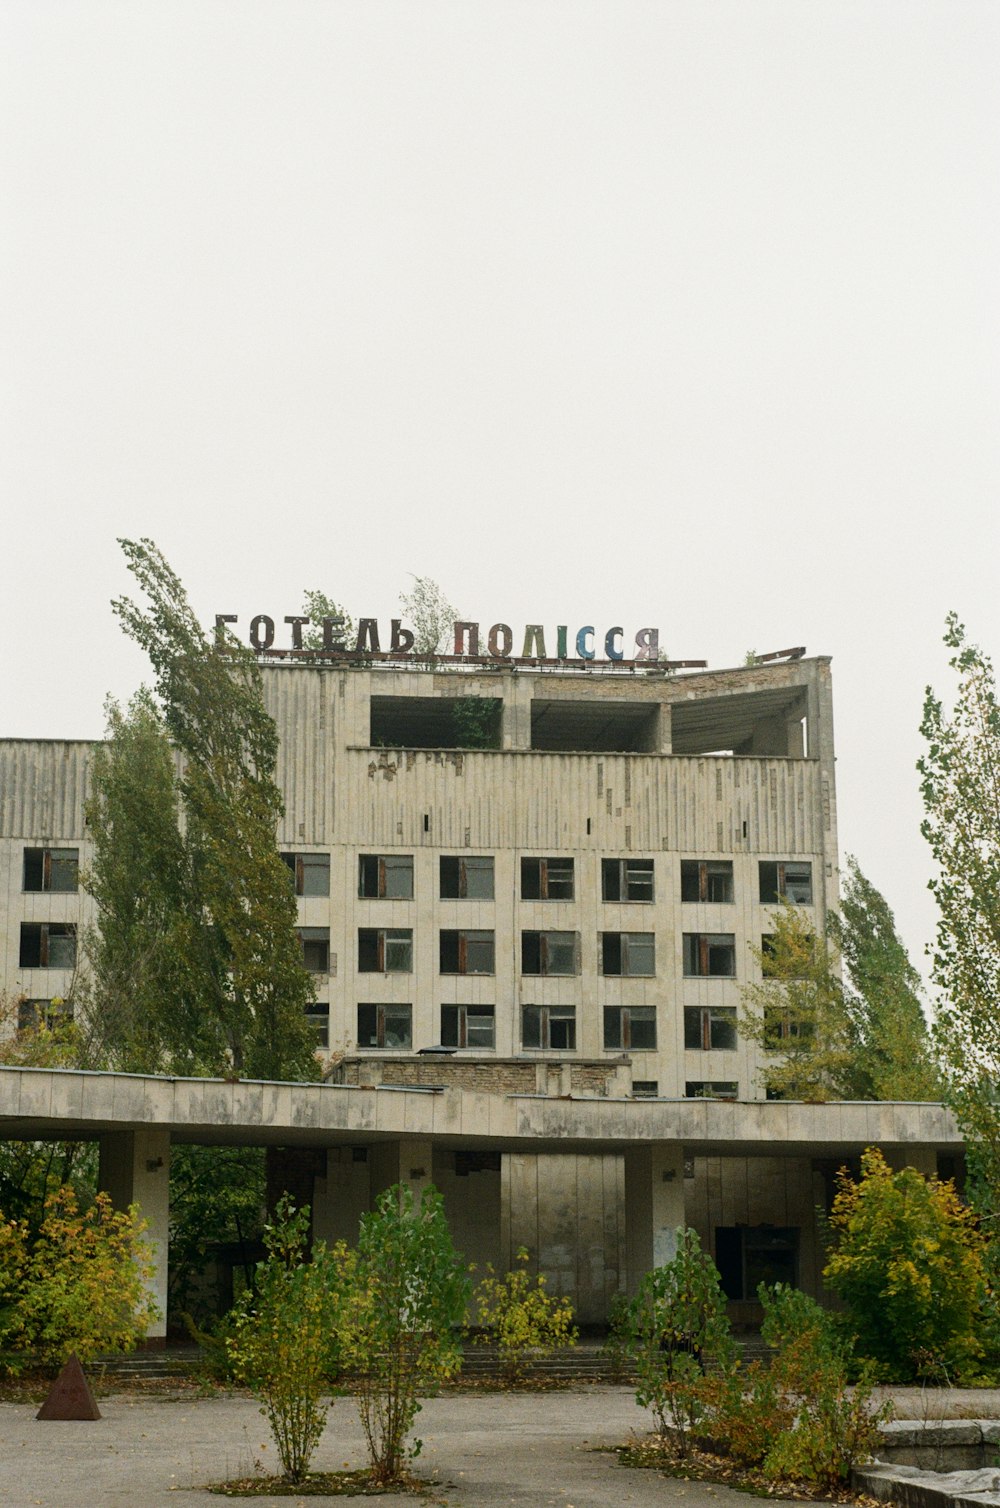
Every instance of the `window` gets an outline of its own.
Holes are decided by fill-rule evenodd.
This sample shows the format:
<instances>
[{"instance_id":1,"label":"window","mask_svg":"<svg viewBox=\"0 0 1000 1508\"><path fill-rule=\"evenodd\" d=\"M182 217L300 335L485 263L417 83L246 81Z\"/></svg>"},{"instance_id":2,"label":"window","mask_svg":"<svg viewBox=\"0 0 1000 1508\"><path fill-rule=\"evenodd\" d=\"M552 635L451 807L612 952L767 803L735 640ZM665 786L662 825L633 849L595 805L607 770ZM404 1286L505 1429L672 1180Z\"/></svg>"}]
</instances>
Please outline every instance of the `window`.
<instances>
[{"instance_id":1,"label":"window","mask_svg":"<svg viewBox=\"0 0 1000 1508\"><path fill-rule=\"evenodd\" d=\"M522 1045L526 1049L575 1050L576 1040L574 1006L524 1006L522 1010Z\"/></svg>"},{"instance_id":2,"label":"window","mask_svg":"<svg viewBox=\"0 0 1000 1508\"><path fill-rule=\"evenodd\" d=\"M495 951L494 932L485 930L441 930L439 948L439 967L442 974L479 974L492 975L495 970L494 957Z\"/></svg>"},{"instance_id":3,"label":"window","mask_svg":"<svg viewBox=\"0 0 1000 1508\"><path fill-rule=\"evenodd\" d=\"M681 902L699 902L732 903L734 899L733 866L731 861L681 860Z\"/></svg>"},{"instance_id":4,"label":"window","mask_svg":"<svg viewBox=\"0 0 1000 1508\"><path fill-rule=\"evenodd\" d=\"M652 977L655 973L655 934L646 932L636 933L604 932L601 936L601 951L602 973L611 976Z\"/></svg>"},{"instance_id":5,"label":"window","mask_svg":"<svg viewBox=\"0 0 1000 1508\"><path fill-rule=\"evenodd\" d=\"M526 900L572 900L574 896L574 859L552 857L548 858L521 858L521 899Z\"/></svg>"},{"instance_id":6,"label":"window","mask_svg":"<svg viewBox=\"0 0 1000 1508\"><path fill-rule=\"evenodd\" d=\"M440 861L440 897L447 899L494 899L494 856L467 856L457 857L441 856Z\"/></svg>"},{"instance_id":7,"label":"window","mask_svg":"<svg viewBox=\"0 0 1000 1508\"><path fill-rule=\"evenodd\" d=\"M19 968L74 968L76 961L76 924L58 923L22 923L20 930Z\"/></svg>"},{"instance_id":8,"label":"window","mask_svg":"<svg viewBox=\"0 0 1000 1508\"><path fill-rule=\"evenodd\" d=\"M78 888L79 848L25 848L23 862L23 889L27 892L75 892Z\"/></svg>"},{"instance_id":9,"label":"window","mask_svg":"<svg viewBox=\"0 0 1000 1508\"><path fill-rule=\"evenodd\" d=\"M761 1282L769 1287L780 1282L796 1288L798 1282L798 1228L733 1226L715 1228L715 1259L723 1292L729 1300L754 1298Z\"/></svg>"},{"instance_id":10,"label":"window","mask_svg":"<svg viewBox=\"0 0 1000 1508\"><path fill-rule=\"evenodd\" d=\"M50 1030L54 1030L73 1021L74 1013L72 1002L67 1000L49 999L21 999L18 1004L17 1031L27 1031L36 1030L43 1026Z\"/></svg>"},{"instance_id":11,"label":"window","mask_svg":"<svg viewBox=\"0 0 1000 1508\"><path fill-rule=\"evenodd\" d=\"M759 866L759 898L762 903L774 904L784 900L796 905L812 905L812 866L810 862L760 861Z\"/></svg>"},{"instance_id":12,"label":"window","mask_svg":"<svg viewBox=\"0 0 1000 1508\"><path fill-rule=\"evenodd\" d=\"M360 897L376 898L413 899L413 855L361 855L359 859L359 884L358 893Z\"/></svg>"},{"instance_id":13,"label":"window","mask_svg":"<svg viewBox=\"0 0 1000 1508\"><path fill-rule=\"evenodd\" d=\"M492 1050L495 1045L495 1008L491 1006L467 1005L447 1005L441 1007L441 1046Z\"/></svg>"},{"instance_id":14,"label":"window","mask_svg":"<svg viewBox=\"0 0 1000 1508\"><path fill-rule=\"evenodd\" d=\"M296 896L330 896L330 854L284 852L281 856L292 876Z\"/></svg>"},{"instance_id":15,"label":"window","mask_svg":"<svg viewBox=\"0 0 1000 1508\"><path fill-rule=\"evenodd\" d=\"M640 1098L654 1098L658 1097L659 1091L658 1081L647 1081L633 1080L632 1085L632 1091L633 1097Z\"/></svg>"},{"instance_id":16,"label":"window","mask_svg":"<svg viewBox=\"0 0 1000 1508\"><path fill-rule=\"evenodd\" d=\"M578 973L578 958L577 933L568 931L541 932L535 931L523 931L521 935L522 943L522 973L526 975L574 975Z\"/></svg>"},{"instance_id":17,"label":"window","mask_svg":"<svg viewBox=\"0 0 1000 1508\"><path fill-rule=\"evenodd\" d=\"M328 973L330 969L330 934L328 928L298 928L302 946L303 965L309 972Z\"/></svg>"},{"instance_id":18,"label":"window","mask_svg":"<svg viewBox=\"0 0 1000 1508\"><path fill-rule=\"evenodd\" d=\"M733 934L696 934L684 933L683 938L683 974L688 977L735 977L735 938Z\"/></svg>"},{"instance_id":19,"label":"window","mask_svg":"<svg viewBox=\"0 0 1000 1508\"><path fill-rule=\"evenodd\" d=\"M619 902L652 902L654 898L654 861L646 859L601 859L602 897L604 901Z\"/></svg>"},{"instance_id":20,"label":"window","mask_svg":"<svg viewBox=\"0 0 1000 1508\"><path fill-rule=\"evenodd\" d=\"M412 1008L410 1004L379 1004L363 1003L358 1005L358 1044L360 1048L394 1049L398 1050L409 1049L412 1045Z\"/></svg>"},{"instance_id":21,"label":"window","mask_svg":"<svg viewBox=\"0 0 1000 1508\"><path fill-rule=\"evenodd\" d=\"M656 1050L656 1012L654 1007L632 1007L605 1007L604 1012L604 1048L610 1050Z\"/></svg>"},{"instance_id":22,"label":"window","mask_svg":"<svg viewBox=\"0 0 1000 1508\"><path fill-rule=\"evenodd\" d=\"M685 1086L685 1096L689 1098L716 1099L735 1100L738 1096L738 1083L730 1081L688 1081Z\"/></svg>"},{"instance_id":23,"label":"window","mask_svg":"<svg viewBox=\"0 0 1000 1508\"><path fill-rule=\"evenodd\" d=\"M308 1021L314 1030L317 1048L329 1048L329 1003L310 1002L305 1008L305 1013Z\"/></svg>"},{"instance_id":24,"label":"window","mask_svg":"<svg viewBox=\"0 0 1000 1508\"><path fill-rule=\"evenodd\" d=\"M358 929L358 972L412 972L412 929Z\"/></svg>"},{"instance_id":25,"label":"window","mask_svg":"<svg viewBox=\"0 0 1000 1508\"><path fill-rule=\"evenodd\" d=\"M791 1042L808 1042L814 1034L815 1023L804 1010L778 1006L764 1008L764 1045L767 1050L780 1051L784 1044Z\"/></svg>"},{"instance_id":26,"label":"window","mask_svg":"<svg viewBox=\"0 0 1000 1508\"><path fill-rule=\"evenodd\" d=\"M684 1007L684 1022L685 1048L689 1050L735 1050L737 1046L736 1008Z\"/></svg>"}]
</instances>

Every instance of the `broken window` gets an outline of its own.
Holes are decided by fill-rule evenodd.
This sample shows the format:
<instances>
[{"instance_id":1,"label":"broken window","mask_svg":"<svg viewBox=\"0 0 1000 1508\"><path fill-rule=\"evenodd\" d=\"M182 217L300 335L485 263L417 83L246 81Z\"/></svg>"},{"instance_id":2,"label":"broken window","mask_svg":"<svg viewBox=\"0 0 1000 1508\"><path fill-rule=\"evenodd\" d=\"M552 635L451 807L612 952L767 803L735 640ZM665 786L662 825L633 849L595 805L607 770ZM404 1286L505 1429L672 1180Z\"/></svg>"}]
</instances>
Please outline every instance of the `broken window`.
<instances>
[{"instance_id":1,"label":"broken window","mask_svg":"<svg viewBox=\"0 0 1000 1508\"><path fill-rule=\"evenodd\" d=\"M412 1008L410 1004L358 1003L358 1044L360 1048L367 1048L404 1050L412 1047Z\"/></svg>"},{"instance_id":2,"label":"broken window","mask_svg":"<svg viewBox=\"0 0 1000 1508\"><path fill-rule=\"evenodd\" d=\"M737 1046L737 1013L735 1008L695 1007L684 1007L684 1026L685 1048L691 1050L735 1050Z\"/></svg>"},{"instance_id":3,"label":"broken window","mask_svg":"<svg viewBox=\"0 0 1000 1508\"><path fill-rule=\"evenodd\" d=\"M494 856L441 856L440 861L440 897L448 899L494 899Z\"/></svg>"},{"instance_id":4,"label":"broken window","mask_svg":"<svg viewBox=\"0 0 1000 1508\"><path fill-rule=\"evenodd\" d=\"M316 1047L325 1049L329 1047L329 1003L310 1002L305 1008L305 1013L308 1021L315 1033Z\"/></svg>"},{"instance_id":5,"label":"broken window","mask_svg":"<svg viewBox=\"0 0 1000 1508\"><path fill-rule=\"evenodd\" d=\"M654 861L650 859L606 859L601 860L602 895L603 901L618 902L652 902L654 898Z\"/></svg>"},{"instance_id":6,"label":"broken window","mask_svg":"<svg viewBox=\"0 0 1000 1508\"><path fill-rule=\"evenodd\" d=\"M367 854L359 857L359 896L367 898L384 898L413 899L413 855L381 855Z\"/></svg>"},{"instance_id":7,"label":"broken window","mask_svg":"<svg viewBox=\"0 0 1000 1508\"><path fill-rule=\"evenodd\" d=\"M731 934L700 934L684 933L683 938L683 974L688 977L735 977L735 936Z\"/></svg>"},{"instance_id":8,"label":"broken window","mask_svg":"<svg viewBox=\"0 0 1000 1508\"><path fill-rule=\"evenodd\" d=\"M522 1007L522 1046L527 1049L576 1050L575 1007L558 1005L544 1006L531 1005Z\"/></svg>"},{"instance_id":9,"label":"broken window","mask_svg":"<svg viewBox=\"0 0 1000 1508\"><path fill-rule=\"evenodd\" d=\"M18 1014L17 1027L18 1031L32 1031L44 1027L51 1030L73 1022L74 1014L72 1000L47 999L21 999L18 1003Z\"/></svg>"},{"instance_id":10,"label":"broken window","mask_svg":"<svg viewBox=\"0 0 1000 1508\"><path fill-rule=\"evenodd\" d=\"M439 970L445 974L493 974L495 949L494 934L493 930L441 930L439 948Z\"/></svg>"},{"instance_id":11,"label":"broken window","mask_svg":"<svg viewBox=\"0 0 1000 1508\"><path fill-rule=\"evenodd\" d=\"M546 932L532 931L522 931L522 973L526 975L574 975L579 972L578 955L578 937L575 932L565 931Z\"/></svg>"},{"instance_id":12,"label":"broken window","mask_svg":"<svg viewBox=\"0 0 1000 1508\"><path fill-rule=\"evenodd\" d=\"M500 748L503 698L476 697L372 696L370 706L370 742L372 746L386 748L495 749Z\"/></svg>"},{"instance_id":13,"label":"broken window","mask_svg":"<svg viewBox=\"0 0 1000 1508\"><path fill-rule=\"evenodd\" d=\"M330 854L282 852L281 857L292 875L295 894L299 896L330 896Z\"/></svg>"},{"instance_id":14,"label":"broken window","mask_svg":"<svg viewBox=\"0 0 1000 1508\"><path fill-rule=\"evenodd\" d=\"M687 1081L685 1085L685 1096L689 1098L716 1099L735 1100L738 1096L738 1084L734 1081Z\"/></svg>"},{"instance_id":15,"label":"broken window","mask_svg":"<svg viewBox=\"0 0 1000 1508\"><path fill-rule=\"evenodd\" d=\"M304 928L297 929L302 945L302 959L304 967L310 972L321 973L328 973L330 969L330 928Z\"/></svg>"},{"instance_id":16,"label":"broken window","mask_svg":"<svg viewBox=\"0 0 1000 1508\"><path fill-rule=\"evenodd\" d=\"M618 1007L604 1007L604 1048L610 1050L632 1050L637 1051L656 1050L656 1014L655 1007L622 1006Z\"/></svg>"},{"instance_id":17,"label":"broken window","mask_svg":"<svg viewBox=\"0 0 1000 1508\"><path fill-rule=\"evenodd\" d=\"M28 892L76 892L78 888L79 848L25 848L23 859L23 891Z\"/></svg>"},{"instance_id":18,"label":"broken window","mask_svg":"<svg viewBox=\"0 0 1000 1508\"><path fill-rule=\"evenodd\" d=\"M441 1006L441 1046L492 1050L495 1045L495 1007L487 1006L459 1004Z\"/></svg>"},{"instance_id":19,"label":"broken window","mask_svg":"<svg viewBox=\"0 0 1000 1508\"><path fill-rule=\"evenodd\" d=\"M733 866L731 861L694 860L681 860L681 902L699 902L732 903L734 899Z\"/></svg>"},{"instance_id":20,"label":"broken window","mask_svg":"<svg viewBox=\"0 0 1000 1508\"><path fill-rule=\"evenodd\" d=\"M56 968L73 969L76 963L77 928L74 923L22 923L20 929L19 968Z\"/></svg>"},{"instance_id":21,"label":"broken window","mask_svg":"<svg viewBox=\"0 0 1000 1508\"><path fill-rule=\"evenodd\" d=\"M521 858L521 900L572 900L574 896L574 859L552 857L548 858Z\"/></svg>"},{"instance_id":22,"label":"broken window","mask_svg":"<svg viewBox=\"0 0 1000 1508\"><path fill-rule=\"evenodd\" d=\"M658 1081L647 1081L633 1080L632 1085L632 1091L633 1097L640 1098L654 1098L658 1097L659 1091Z\"/></svg>"},{"instance_id":23,"label":"broken window","mask_svg":"<svg viewBox=\"0 0 1000 1508\"><path fill-rule=\"evenodd\" d=\"M610 976L651 977L655 975L655 934L648 932L633 933L617 932L606 932L601 935L601 964L603 973Z\"/></svg>"},{"instance_id":24,"label":"broken window","mask_svg":"<svg viewBox=\"0 0 1000 1508\"><path fill-rule=\"evenodd\" d=\"M412 929L375 929L361 928L358 933L358 972L412 972Z\"/></svg>"},{"instance_id":25,"label":"broken window","mask_svg":"<svg viewBox=\"0 0 1000 1508\"><path fill-rule=\"evenodd\" d=\"M762 903L773 904L785 900L795 905L812 905L812 866L810 862L772 861L760 861L759 866L759 898Z\"/></svg>"},{"instance_id":26,"label":"broken window","mask_svg":"<svg viewBox=\"0 0 1000 1508\"><path fill-rule=\"evenodd\" d=\"M728 1300L740 1300L755 1297L761 1284L770 1288L779 1282L791 1288L798 1287L798 1260L799 1228L733 1226L715 1228L715 1259L721 1287Z\"/></svg>"}]
</instances>

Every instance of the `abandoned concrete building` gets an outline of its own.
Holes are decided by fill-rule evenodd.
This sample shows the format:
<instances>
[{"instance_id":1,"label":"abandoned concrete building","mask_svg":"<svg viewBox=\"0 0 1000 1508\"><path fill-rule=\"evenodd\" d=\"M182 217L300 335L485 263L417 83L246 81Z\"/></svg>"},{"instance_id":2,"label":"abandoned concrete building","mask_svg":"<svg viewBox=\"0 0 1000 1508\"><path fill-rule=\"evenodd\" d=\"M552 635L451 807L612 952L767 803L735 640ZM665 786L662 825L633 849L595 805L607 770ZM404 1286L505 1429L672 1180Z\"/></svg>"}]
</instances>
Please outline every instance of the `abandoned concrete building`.
<instances>
[{"instance_id":1,"label":"abandoned concrete building","mask_svg":"<svg viewBox=\"0 0 1000 1508\"><path fill-rule=\"evenodd\" d=\"M740 997L781 897L810 910L819 928L839 889L830 661L798 655L730 670L670 672L659 661L419 661L390 656L355 658L264 657L264 693L281 735L280 778L287 808L278 838L297 894L304 961L316 978L312 1019L328 1082L293 1092L284 1111L242 1110L220 1086L212 1113L148 1088L139 1101L121 1076L37 1075L0 1070L3 1134L102 1136L108 1181L160 1211L153 1220L166 1246L166 1196L153 1188L173 1140L284 1144L320 1234L351 1236L375 1192L401 1176L441 1187L458 1244L474 1262L506 1267L520 1245L591 1322L668 1248L677 1223L692 1224L718 1262L735 1317L750 1316L757 1281L782 1278L818 1293L822 1258L815 1210L828 1199L833 1169L872 1140L928 1172L960 1145L941 1107L769 1105L759 1085L758 1049L738 1031ZM71 1003L77 941L91 904L77 882L89 850L83 810L92 746L84 742L0 742L1 983L28 1021ZM114 1100L83 1082L104 1077L120 1085Z\"/></svg>"}]
</instances>

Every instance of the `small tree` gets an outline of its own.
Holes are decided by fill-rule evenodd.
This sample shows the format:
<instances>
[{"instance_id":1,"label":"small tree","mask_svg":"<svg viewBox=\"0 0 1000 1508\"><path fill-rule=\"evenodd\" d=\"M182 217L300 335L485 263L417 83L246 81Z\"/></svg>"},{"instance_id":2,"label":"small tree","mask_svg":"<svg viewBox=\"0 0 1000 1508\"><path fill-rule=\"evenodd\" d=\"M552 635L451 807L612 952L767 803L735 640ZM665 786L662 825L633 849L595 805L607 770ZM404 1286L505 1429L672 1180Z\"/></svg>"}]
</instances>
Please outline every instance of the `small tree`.
<instances>
[{"instance_id":1,"label":"small tree","mask_svg":"<svg viewBox=\"0 0 1000 1508\"><path fill-rule=\"evenodd\" d=\"M266 1259L257 1265L255 1291L246 1295L228 1345L237 1375L261 1401L261 1412L268 1421L286 1479L293 1484L302 1482L324 1428L329 1406L323 1399L339 1361L338 1309L351 1267L351 1258L342 1243L330 1251L319 1243L309 1252L309 1209L295 1210L286 1197L278 1202L275 1222L265 1229Z\"/></svg>"},{"instance_id":2,"label":"small tree","mask_svg":"<svg viewBox=\"0 0 1000 1508\"><path fill-rule=\"evenodd\" d=\"M131 1350L145 1334L158 1310L146 1286L153 1273L151 1250L141 1238L146 1227L134 1205L126 1211L115 1211L107 1194L99 1192L90 1208L80 1211L74 1189L65 1185L50 1195L37 1239L30 1243L27 1227L0 1215L0 1334L5 1347L37 1353L48 1364L59 1366L74 1352L84 1361L102 1352Z\"/></svg>"},{"instance_id":3,"label":"small tree","mask_svg":"<svg viewBox=\"0 0 1000 1508\"><path fill-rule=\"evenodd\" d=\"M530 1359L548 1356L555 1348L575 1345L579 1333L573 1322L573 1307L567 1298L557 1298L545 1293L545 1276L539 1273L532 1281L527 1269L529 1252L522 1246L516 1253L517 1268L498 1279L491 1265L487 1265L487 1274L476 1288L474 1297L485 1340L497 1346L502 1376L509 1385L521 1380Z\"/></svg>"},{"instance_id":4,"label":"small tree","mask_svg":"<svg viewBox=\"0 0 1000 1508\"><path fill-rule=\"evenodd\" d=\"M449 602L439 584L429 577L414 576L412 591L400 595L401 608L412 625L415 653L429 655L448 652L453 642L454 622L461 616L457 609Z\"/></svg>"},{"instance_id":5,"label":"small tree","mask_svg":"<svg viewBox=\"0 0 1000 1508\"><path fill-rule=\"evenodd\" d=\"M450 1376L461 1367L461 1346L457 1329L464 1316L471 1287L462 1258L455 1252L444 1215L441 1195L432 1187L425 1188L418 1208L408 1187L396 1185L382 1193L374 1211L362 1217L355 1269L342 1314L341 1332L345 1365L357 1373L360 1415L369 1449L373 1482L379 1485L402 1478L406 1459L419 1453L419 1440L406 1449L405 1441L420 1406L417 1395L421 1386Z\"/></svg>"},{"instance_id":6,"label":"small tree","mask_svg":"<svg viewBox=\"0 0 1000 1508\"><path fill-rule=\"evenodd\" d=\"M677 1252L671 1261L645 1274L629 1310L629 1338L639 1382L636 1394L637 1403L652 1410L661 1434L672 1434L675 1446L683 1455L687 1448L687 1430L701 1419L709 1396L705 1369L732 1366L734 1352L719 1275L709 1255L701 1250L697 1233L691 1228L679 1230Z\"/></svg>"},{"instance_id":7,"label":"small tree","mask_svg":"<svg viewBox=\"0 0 1000 1508\"><path fill-rule=\"evenodd\" d=\"M869 1148L862 1157L862 1180L856 1184L845 1170L841 1173L830 1220L835 1243L824 1272L825 1283L846 1302L858 1354L872 1359L888 1380L909 1380L922 1371L942 1372L969 1359L977 1350L974 1325L983 1290L982 1241L972 1212L959 1201L952 1184L924 1178L912 1167L893 1173L878 1148Z\"/></svg>"},{"instance_id":8,"label":"small tree","mask_svg":"<svg viewBox=\"0 0 1000 1508\"><path fill-rule=\"evenodd\" d=\"M327 595L317 590L304 592L303 614L309 617L310 625L304 630L302 641L304 649L322 650L324 646L324 633L322 623L323 618L340 619L342 623L338 635L346 647L352 648L355 635L355 623L350 614Z\"/></svg>"}]
</instances>

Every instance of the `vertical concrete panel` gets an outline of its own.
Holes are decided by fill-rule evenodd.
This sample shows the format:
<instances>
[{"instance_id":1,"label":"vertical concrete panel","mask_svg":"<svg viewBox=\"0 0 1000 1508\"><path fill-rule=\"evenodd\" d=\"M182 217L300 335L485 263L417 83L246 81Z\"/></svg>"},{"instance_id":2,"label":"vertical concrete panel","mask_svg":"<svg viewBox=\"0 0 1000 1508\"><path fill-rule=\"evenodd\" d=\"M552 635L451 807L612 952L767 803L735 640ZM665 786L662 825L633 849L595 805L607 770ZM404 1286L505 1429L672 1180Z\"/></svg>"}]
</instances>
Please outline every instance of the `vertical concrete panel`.
<instances>
[{"instance_id":1,"label":"vertical concrete panel","mask_svg":"<svg viewBox=\"0 0 1000 1508\"><path fill-rule=\"evenodd\" d=\"M327 1150L325 1178L316 1178L314 1185L313 1238L330 1244L342 1239L352 1246L357 1242L361 1215L369 1210L371 1203L370 1179L371 1161L355 1161L352 1147L334 1147Z\"/></svg>"},{"instance_id":2,"label":"vertical concrete panel","mask_svg":"<svg viewBox=\"0 0 1000 1508\"><path fill-rule=\"evenodd\" d=\"M148 1227L144 1238L153 1249L154 1269L147 1287L158 1308L160 1317L151 1323L148 1333L150 1339L162 1339L166 1335L169 1247L169 1194L170 1138L168 1130L142 1129L135 1131L114 1133L100 1138L99 1187L107 1191L115 1208L123 1210L136 1203Z\"/></svg>"}]
</instances>

